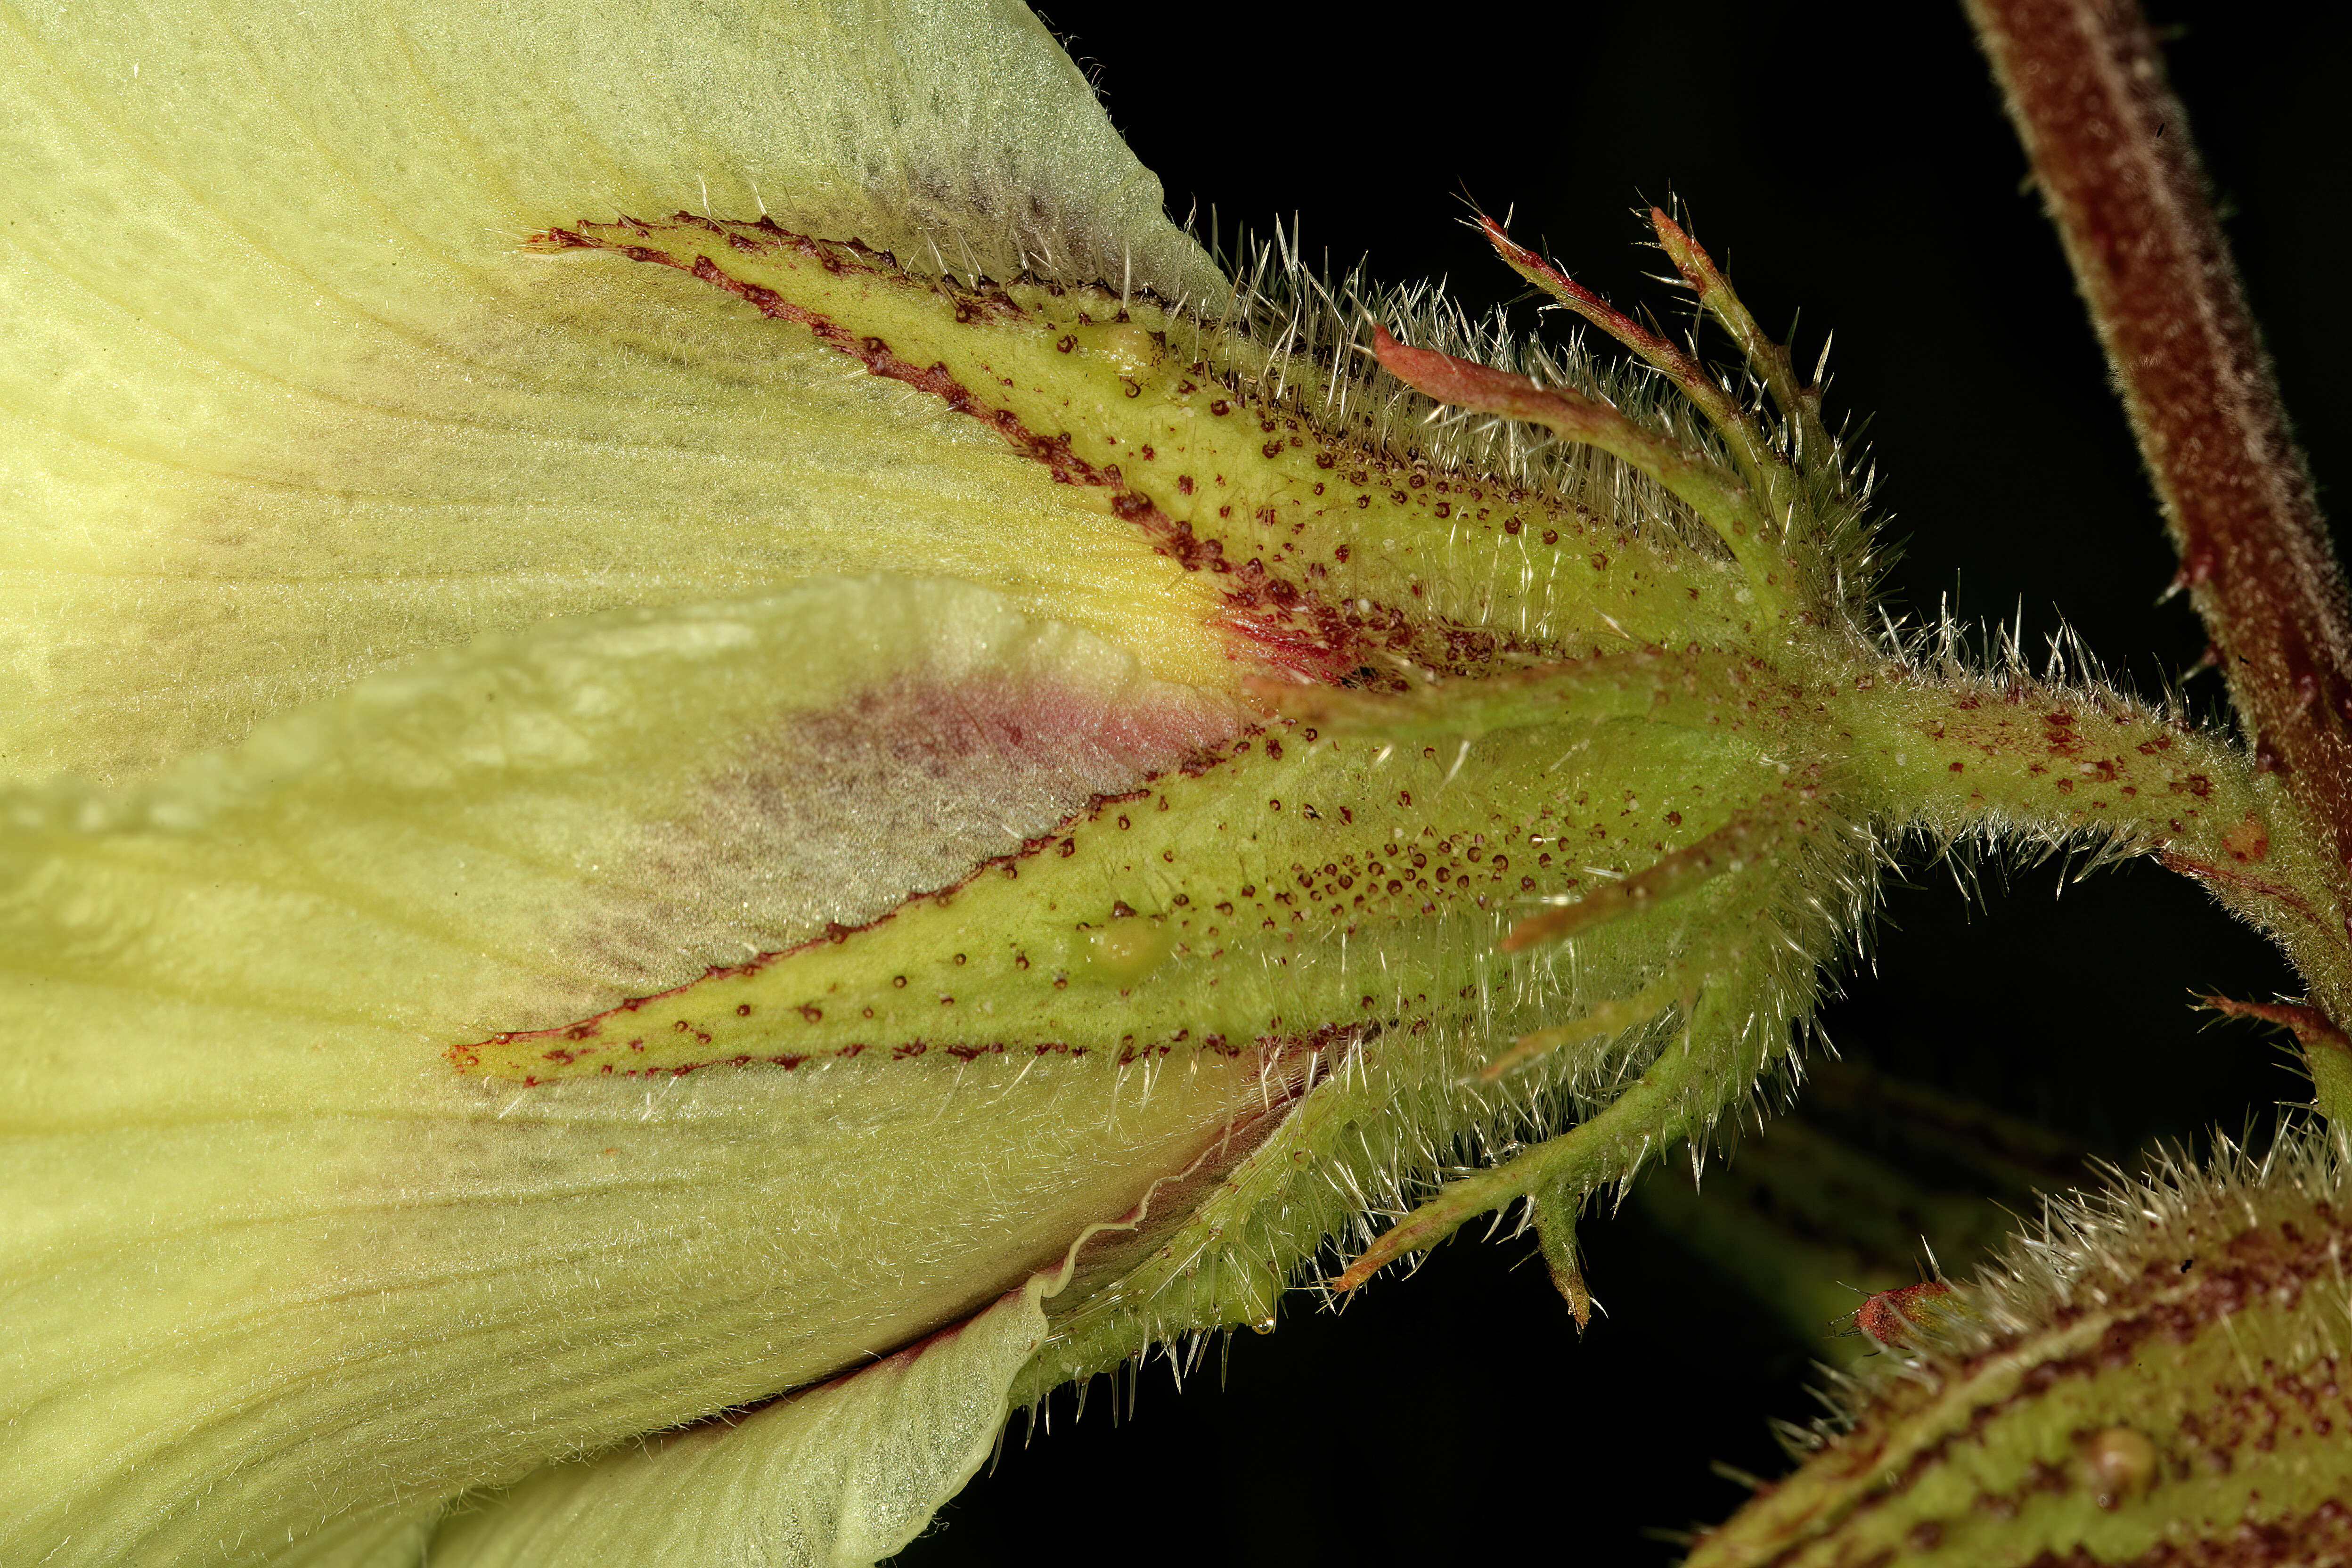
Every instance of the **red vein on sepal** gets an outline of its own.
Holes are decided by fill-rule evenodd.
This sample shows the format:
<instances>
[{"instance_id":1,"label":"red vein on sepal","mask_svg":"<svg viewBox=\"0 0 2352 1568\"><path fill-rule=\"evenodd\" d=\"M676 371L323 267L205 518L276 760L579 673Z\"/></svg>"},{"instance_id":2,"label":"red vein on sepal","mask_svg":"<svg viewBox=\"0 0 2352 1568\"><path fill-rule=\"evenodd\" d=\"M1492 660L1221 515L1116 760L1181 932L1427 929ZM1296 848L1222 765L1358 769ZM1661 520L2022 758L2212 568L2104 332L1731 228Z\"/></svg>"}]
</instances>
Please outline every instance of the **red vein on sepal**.
<instances>
[{"instance_id":1,"label":"red vein on sepal","mask_svg":"<svg viewBox=\"0 0 2352 1568\"><path fill-rule=\"evenodd\" d=\"M542 248L602 250L678 270L740 300L768 319L793 323L880 378L897 381L991 428L1017 453L1042 466L1055 482L1108 491L1107 507L1185 569L1231 578L1219 588L1227 607L1226 625L1268 664L1306 681L1337 681L1362 665L1370 648L1344 615L1310 588L1278 577L1257 557L1228 562L1215 541L1204 541L1111 463L1094 463L1077 453L1068 433L1046 435L1031 428L1016 412L977 395L940 361L924 366L900 355L883 336L864 332L763 285L736 277L709 255L676 252L637 240L656 237L652 224L625 216L613 224L585 223L541 231L529 242ZM856 268L906 282L893 258L852 241L824 240L787 230L765 216L754 223L713 220L680 211L666 222L709 234L740 253L788 252L838 278ZM1017 323L1030 313L1000 288L953 289L944 282L935 287L953 296L956 322Z\"/></svg>"}]
</instances>

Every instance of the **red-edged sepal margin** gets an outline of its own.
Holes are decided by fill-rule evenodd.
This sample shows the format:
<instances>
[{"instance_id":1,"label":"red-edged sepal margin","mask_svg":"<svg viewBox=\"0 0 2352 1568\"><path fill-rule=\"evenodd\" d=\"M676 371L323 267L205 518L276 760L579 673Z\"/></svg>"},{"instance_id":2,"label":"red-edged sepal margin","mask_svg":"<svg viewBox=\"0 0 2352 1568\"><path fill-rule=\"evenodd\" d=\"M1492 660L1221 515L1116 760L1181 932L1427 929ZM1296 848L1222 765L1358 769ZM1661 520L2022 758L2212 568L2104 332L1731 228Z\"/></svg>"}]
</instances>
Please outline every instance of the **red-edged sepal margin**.
<instances>
[{"instance_id":1,"label":"red-edged sepal margin","mask_svg":"<svg viewBox=\"0 0 2352 1568\"><path fill-rule=\"evenodd\" d=\"M1257 342L1167 302L1064 285L921 277L856 244L683 216L548 231L540 246L673 268L979 423L1053 480L1088 490L1179 566L1218 583L1236 687L1262 679L1303 693L1406 694L1434 682L1523 681L1531 670L1590 669L1494 732L1410 743L1402 721L1341 736L1292 717L1092 806L952 885L916 889L895 912L557 1029L501 1035L450 1052L461 1070L522 1081L865 1055L1257 1052L1339 1026L1483 1041L1655 992L1654 963L1676 951L1705 899L1584 943L1566 981L1551 960L1516 968L1496 952L1500 938L1545 901L1631 876L1738 818L1786 816L1774 804L1816 776L1785 767L1715 649L1769 640L1778 615L1638 460L1683 462L1668 434L1652 430L1633 466L1598 458L1547 489L1439 462L1397 445L1370 412L1312 419L1358 371ZM1759 908L1780 898L1759 878L1736 901ZM1593 506L1632 484L1643 503Z\"/></svg>"},{"instance_id":2,"label":"red-edged sepal margin","mask_svg":"<svg viewBox=\"0 0 2352 1568\"><path fill-rule=\"evenodd\" d=\"M1664 535L1672 502L1629 509L1609 492L1626 477L1612 465L1549 487L1441 464L1387 437L1387 414L1348 403L1364 371L1299 349L1272 349L1219 323L1216 301L1172 302L1093 287L921 276L860 245L794 234L768 220L727 223L681 214L659 222L583 223L536 237L540 249L604 252L677 269L737 297L786 331L806 332L873 374L913 388L990 428L1057 482L1084 487L1183 569L1213 579L1238 666L1276 668L1301 680L1391 679L1401 668L1478 673L1549 652L1585 651L1605 641L1716 641L1758 627L1757 613L1718 556Z\"/></svg>"},{"instance_id":3,"label":"red-edged sepal margin","mask_svg":"<svg viewBox=\"0 0 2352 1568\"><path fill-rule=\"evenodd\" d=\"M1271 1065L1341 1037L1358 1089L1394 1068L1425 1091L1363 1090L1416 1110L1381 1170L1337 1160L1330 1182L1400 1219L1334 1281L1344 1289L1479 1214L1526 1200L1563 1237L1580 1197L1708 1126L1780 1058L1820 991L1820 968L1866 913L1890 834L2011 835L2165 853L2259 921L2306 921L2304 868L2270 855L2274 799L2230 745L2102 687L1972 672L1952 654L1864 633L1871 561L1862 491L1822 420L1819 401L1683 228L1654 211L1651 226L1686 286L1746 360L1754 400L1487 226L1502 258L1640 355L1679 402L1539 356L1509 370L1462 357L1465 334L1394 300L1338 303L1311 279L1289 297L1275 346L1237 329L1266 313L1037 281L926 276L857 244L688 216L549 230L538 244L593 266L615 257L689 276L986 429L1050 483L1076 487L1194 581L1231 656L1229 692L1259 703L1265 725L1091 805L1021 847L861 923L565 1027L461 1045L450 1057L463 1071L514 1079L800 1065L815 1058L1109 1055L1121 1063L1220 1053ZM1499 448L1442 432L1480 415L1505 431L1548 430L1554 457L1503 473L1478 464ZM1410 1192L1474 1126L1483 1168L1407 1213ZM1359 1122L1337 1111L1285 1152L1318 1167ZM1315 1243L1303 1220L1263 1250L1286 1268ZM1369 336L1369 355L1316 353L1344 332Z\"/></svg>"},{"instance_id":4,"label":"red-edged sepal margin","mask_svg":"<svg viewBox=\"0 0 2352 1568\"><path fill-rule=\"evenodd\" d=\"M2301 1564L2343 1562L2352 1553L2352 1510L2346 1507L2346 1433L2352 1426L2351 1179L2342 1142L2314 1131L2290 1131L2261 1160L2227 1148L2206 1168L2168 1158L2148 1177L2055 1203L1998 1268L1937 1300L1938 1310L1902 1312L1900 1334L1838 1396L1845 1415L1810 1436L1815 1452L1793 1477L1762 1488L1739 1515L1699 1541L1691 1568L1875 1563L1998 1564Z\"/></svg>"},{"instance_id":5,"label":"red-edged sepal margin","mask_svg":"<svg viewBox=\"0 0 2352 1568\"><path fill-rule=\"evenodd\" d=\"M1520 726L1444 747L1289 726L1245 735L1132 791L1101 798L1060 828L863 926L709 973L692 984L561 1028L498 1036L450 1050L459 1070L526 1082L584 1075L673 1073L720 1063L797 1066L813 1057L1113 1054L1124 1059L1197 1049L1238 1056L1339 1023L1478 1041L1528 1033L1573 996L1580 1010L1649 988L1650 953L1672 954L1704 906L1724 900L1759 910L1780 898L1767 865L1639 907L1584 940L1573 984L1546 962L1514 978L1501 942L1546 900L1611 889L1738 822L1787 819L1813 780L1754 757L1745 712L1727 712L1717 731L1586 721ZM1676 773L1650 800L1615 781Z\"/></svg>"}]
</instances>

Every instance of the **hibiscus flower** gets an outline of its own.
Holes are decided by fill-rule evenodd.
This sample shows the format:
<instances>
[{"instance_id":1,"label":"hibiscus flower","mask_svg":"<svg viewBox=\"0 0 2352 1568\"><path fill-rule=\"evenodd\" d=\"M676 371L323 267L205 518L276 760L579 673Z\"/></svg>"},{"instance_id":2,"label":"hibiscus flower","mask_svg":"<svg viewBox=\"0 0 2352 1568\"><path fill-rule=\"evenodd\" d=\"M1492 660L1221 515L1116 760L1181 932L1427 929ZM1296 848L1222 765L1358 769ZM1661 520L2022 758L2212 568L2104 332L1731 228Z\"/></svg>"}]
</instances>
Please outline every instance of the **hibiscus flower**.
<instances>
[{"instance_id":1,"label":"hibiscus flower","mask_svg":"<svg viewBox=\"0 0 2352 1568\"><path fill-rule=\"evenodd\" d=\"M1783 1058L1895 834L2000 822L2212 860L2294 829L2229 743L2115 694L1951 669L1870 626L1866 499L1807 385L1670 216L1654 219L1673 266L1751 362L1751 399L1491 228L1501 257L1650 363L1651 381L1486 337L1427 295L1319 280L1277 247L1234 277L1178 226L1051 36L1013 5L529 10L20 16L11 36L5 365L0 943L6 1034L0 1557L57 1563L867 1562L898 1549L982 1459L1010 1408L1170 1337L1268 1322L1286 1282L1329 1264L1341 1289L1475 1215L1520 1205L1578 1311L1577 1205L1738 1103Z\"/></svg>"}]
</instances>

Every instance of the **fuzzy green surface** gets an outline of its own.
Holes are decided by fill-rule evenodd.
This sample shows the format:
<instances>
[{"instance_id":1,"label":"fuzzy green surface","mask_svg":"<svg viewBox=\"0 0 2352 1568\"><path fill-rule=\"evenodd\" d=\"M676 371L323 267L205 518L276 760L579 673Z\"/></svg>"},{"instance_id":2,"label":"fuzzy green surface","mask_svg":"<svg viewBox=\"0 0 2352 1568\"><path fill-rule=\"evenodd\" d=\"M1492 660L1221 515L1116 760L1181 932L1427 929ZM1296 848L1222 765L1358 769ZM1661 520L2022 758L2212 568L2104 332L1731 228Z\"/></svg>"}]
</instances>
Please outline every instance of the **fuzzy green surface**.
<instances>
[{"instance_id":1,"label":"fuzzy green surface","mask_svg":"<svg viewBox=\"0 0 2352 1568\"><path fill-rule=\"evenodd\" d=\"M2341 1142L2305 1131L2257 1161L2229 1150L2208 1170L2175 1163L2147 1181L2053 1205L2040 1237L1956 1297L1967 1306L1916 1336L1916 1354L1865 1374L1849 1395L1852 1422L1790 1479L1765 1489L1738 1517L1704 1538L1692 1563L1837 1563L1879 1559L1996 1564L2051 1561L2322 1561L2342 1545L2343 1429L2352 1412L2346 1392L2346 1174Z\"/></svg>"},{"instance_id":2,"label":"fuzzy green surface","mask_svg":"<svg viewBox=\"0 0 2352 1568\"><path fill-rule=\"evenodd\" d=\"M1820 442L1799 466L1766 412L1714 426L1648 387L1463 322L1429 299L1272 268L1238 288L1171 226L1074 68L1025 12L984 4L377 14L344 28L284 9L175 21L25 8L4 42L20 110L0 132L26 193L0 243L5 702L0 717L0 1019L2 1557L64 1563L572 1563L627 1552L862 1562L906 1539L1011 1405L1178 1335L1273 1320L1281 1290L1455 1175L1391 1251L1538 1192L1554 1233L1580 1199L1713 1124L1783 1058L1903 832L2095 837L2291 873L2298 840L2229 747L2095 690L1981 679L1860 630L1869 548L1855 488ZM1423 347L1576 390L1627 455L1455 420L1352 352L1368 314ZM888 1507L816 1506L866 1464Z\"/></svg>"}]
</instances>

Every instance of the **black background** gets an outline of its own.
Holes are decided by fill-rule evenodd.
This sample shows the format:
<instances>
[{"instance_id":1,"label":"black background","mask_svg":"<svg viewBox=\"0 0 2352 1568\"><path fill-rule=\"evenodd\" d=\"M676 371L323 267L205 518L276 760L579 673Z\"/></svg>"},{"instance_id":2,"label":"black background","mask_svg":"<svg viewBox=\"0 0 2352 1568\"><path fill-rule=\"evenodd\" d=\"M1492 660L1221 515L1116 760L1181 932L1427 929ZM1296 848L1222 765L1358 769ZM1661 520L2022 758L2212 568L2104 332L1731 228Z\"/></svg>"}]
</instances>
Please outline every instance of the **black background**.
<instances>
[{"instance_id":1,"label":"black background","mask_svg":"<svg viewBox=\"0 0 2352 1568\"><path fill-rule=\"evenodd\" d=\"M1429 8L1412 19L1291 2L1158 7L1045 0L1045 16L1099 79L1110 112L1181 215L1193 205L1260 230L1301 214L1307 250L1402 278L1442 271L1465 301L1500 305L1520 289L1461 224L1470 196L1611 299L1681 319L1632 208L1673 196L1769 331L1803 310L1798 359L1808 365L1833 327L1832 406L1864 416L1904 558L1890 584L1897 610L2023 618L2035 645L2065 617L2143 689L2188 669L2204 644L2184 600L2155 605L2173 565L2129 437L1987 74L1956 5L1714 0ZM1383 1279L1337 1316L1294 1296L1274 1337L1236 1336L1221 1387L1215 1351L1180 1395L1160 1362L1141 1372L1133 1401L1098 1383L1082 1421L1058 1394L1053 1432L1008 1449L901 1561L926 1568L1052 1558L1248 1563L1667 1563L1679 1552L1652 1532L1721 1518L1742 1496L1708 1461L1777 1473L1767 1416L1808 1417L1806 1344L1632 1209L1583 1226L1592 1286L1610 1313L1580 1342L1526 1243L1452 1242L1409 1279ZM2280 961L2182 881L2135 866L2054 893L2054 868L1991 876L1973 905L1938 871L1900 888L1825 1026L1844 1055L2038 1119L2092 1152L2126 1160L2150 1140L2239 1130L2300 1091L2273 1042L2249 1026L2207 1026L2187 1005L2192 988L2263 996L2293 986ZM2352 8L2158 4L2175 72L2326 501L2352 479L2345 381L2343 118L2352 89Z\"/></svg>"}]
</instances>

